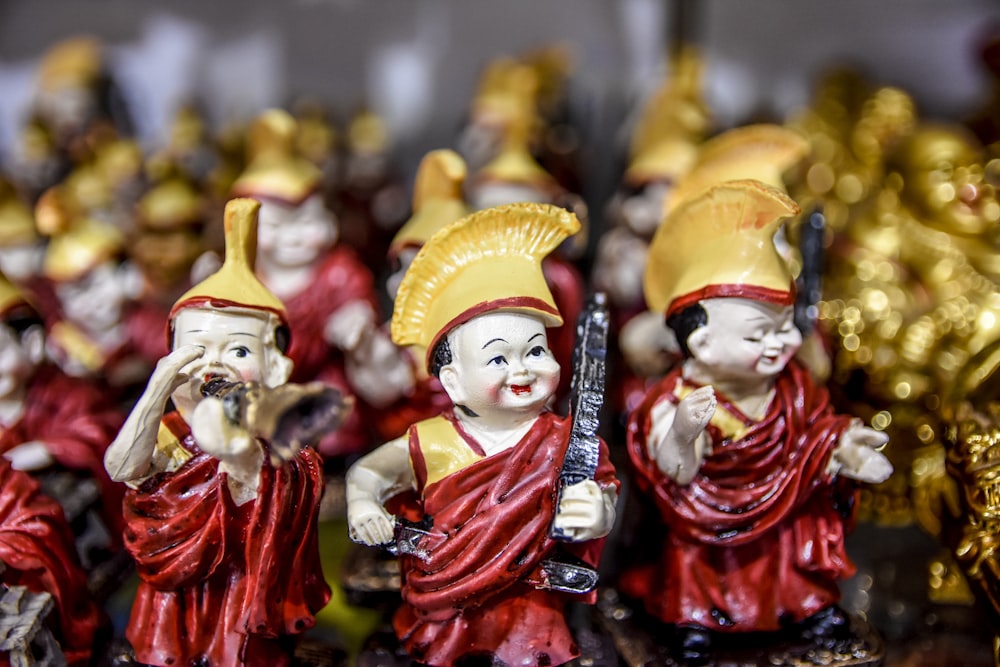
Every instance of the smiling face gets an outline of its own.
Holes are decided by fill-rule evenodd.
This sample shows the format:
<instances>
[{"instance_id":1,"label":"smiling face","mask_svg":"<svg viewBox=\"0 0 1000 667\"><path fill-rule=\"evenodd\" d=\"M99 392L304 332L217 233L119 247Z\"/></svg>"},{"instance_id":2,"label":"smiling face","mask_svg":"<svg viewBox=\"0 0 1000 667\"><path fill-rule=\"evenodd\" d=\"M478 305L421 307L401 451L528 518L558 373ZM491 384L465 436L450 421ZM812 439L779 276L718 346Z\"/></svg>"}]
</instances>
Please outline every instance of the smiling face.
<instances>
[{"instance_id":1,"label":"smiling face","mask_svg":"<svg viewBox=\"0 0 1000 667\"><path fill-rule=\"evenodd\" d=\"M92 334L107 331L121 323L126 297L123 281L116 262L109 260L98 265L78 279L55 283L55 291L67 319Z\"/></svg>"},{"instance_id":2,"label":"smiling face","mask_svg":"<svg viewBox=\"0 0 1000 667\"><path fill-rule=\"evenodd\" d=\"M239 308L224 309L192 307L181 310L174 318L174 349L186 345L197 345L205 349L204 354L181 369L181 373L190 377L173 393L174 402L181 410L190 409L202 399L200 389L205 382L214 378L220 378L233 382L260 382L271 387L284 383L291 371L291 362L279 352L274 342L274 316L266 312Z\"/></svg>"},{"instance_id":3,"label":"smiling face","mask_svg":"<svg viewBox=\"0 0 1000 667\"><path fill-rule=\"evenodd\" d=\"M312 264L329 248L337 242L338 228L333 214L327 211L319 194L314 194L296 208L269 201L262 202L259 216L258 231L258 251L260 260L282 267L297 267Z\"/></svg>"},{"instance_id":4,"label":"smiling face","mask_svg":"<svg viewBox=\"0 0 1000 667\"><path fill-rule=\"evenodd\" d=\"M538 318L520 313L493 312L481 315L458 327L447 336L453 355L452 363L441 369L440 379L453 402L464 407L479 416L492 421L507 415L532 416L541 412L557 388L560 375L560 368L548 346L544 324Z\"/></svg>"},{"instance_id":5,"label":"smiling face","mask_svg":"<svg viewBox=\"0 0 1000 667\"><path fill-rule=\"evenodd\" d=\"M692 358L718 381L759 380L776 376L783 370L802 344L802 335L793 323L794 308L739 298L713 298L701 302L708 316L707 324L693 332L688 340Z\"/></svg>"}]
</instances>

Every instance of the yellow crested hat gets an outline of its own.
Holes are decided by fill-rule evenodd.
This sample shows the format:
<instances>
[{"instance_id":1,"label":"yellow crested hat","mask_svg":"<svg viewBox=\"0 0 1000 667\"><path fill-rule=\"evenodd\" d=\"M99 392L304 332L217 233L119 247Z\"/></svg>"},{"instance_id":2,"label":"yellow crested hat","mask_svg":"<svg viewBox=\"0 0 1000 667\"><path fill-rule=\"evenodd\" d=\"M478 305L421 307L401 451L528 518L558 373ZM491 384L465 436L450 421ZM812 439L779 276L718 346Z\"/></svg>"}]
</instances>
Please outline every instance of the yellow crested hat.
<instances>
[{"instance_id":1,"label":"yellow crested hat","mask_svg":"<svg viewBox=\"0 0 1000 667\"><path fill-rule=\"evenodd\" d=\"M788 305L794 301L794 284L788 267L773 244L773 238L783 219L797 214L800 208L783 192L759 181L743 180L722 183L683 203L660 225L651 243L644 278L645 299L650 310L671 315L706 298L737 297Z\"/></svg>"},{"instance_id":2,"label":"yellow crested hat","mask_svg":"<svg viewBox=\"0 0 1000 667\"><path fill-rule=\"evenodd\" d=\"M446 149L431 151L422 160L416 176L413 197L413 215L400 229L392 240L389 249L389 259L396 258L401 250L408 247L420 247L440 229L469 213L462 191L467 172L466 163L456 152Z\"/></svg>"},{"instance_id":3,"label":"yellow crested hat","mask_svg":"<svg viewBox=\"0 0 1000 667\"><path fill-rule=\"evenodd\" d=\"M268 312L277 316L283 324L288 325L287 313L282 302L269 291L254 274L257 239L257 218L260 206L258 201L246 198L237 198L227 202L224 213L225 257L220 269L182 295L174 305L170 314L171 321L181 309L208 305L217 308L235 307Z\"/></svg>"},{"instance_id":4,"label":"yellow crested hat","mask_svg":"<svg viewBox=\"0 0 1000 667\"><path fill-rule=\"evenodd\" d=\"M719 183L732 180L754 179L784 191L783 174L804 159L809 154L810 146L806 138L794 130L771 124L758 124L728 130L702 144L695 163L665 202L665 214L669 212L684 201Z\"/></svg>"},{"instance_id":5,"label":"yellow crested hat","mask_svg":"<svg viewBox=\"0 0 1000 667\"><path fill-rule=\"evenodd\" d=\"M67 84L78 85L88 85L100 76L103 66L103 58L101 46L97 39L90 37L76 37L61 42L52 47L42 58L39 74L39 84L42 89L54 89Z\"/></svg>"},{"instance_id":6,"label":"yellow crested hat","mask_svg":"<svg viewBox=\"0 0 1000 667\"><path fill-rule=\"evenodd\" d=\"M402 346L420 346L431 354L437 342L452 329L480 314L499 310L531 314L541 318L547 326L558 326L563 322L542 272L541 261L565 239L580 230L580 223L572 213L556 206L533 203L519 203L482 210L459 220L439 231L424 245L403 278L396 296L391 324L392 340Z\"/></svg>"},{"instance_id":7,"label":"yellow crested hat","mask_svg":"<svg viewBox=\"0 0 1000 667\"><path fill-rule=\"evenodd\" d=\"M232 194L236 197L248 197L276 201L294 206L300 204L319 189L322 174L314 164L296 154L295 145L298 131L297 122L288 112L277 108L263 112L251 125L247 139L247 151L250 164L232 185Z\"/></svg>"},{"instance_id":8,"label":"yellow crested hat","mask_svg":"<svg viewBox=\"0 0 1000 667\"><path fill-rule=\"evenodd\" d=\"M555 178L535 160L529 149L529 141L530 125L536 120L533 116L513 123L508 127L502 148L496 157L480 169L475 178L477 183L497 182L532 186L549 193L554 196L562 190Z\"/></svg>"},{"instance_id":9,"label":"yellow crested hat","mask_svg":"<svg viewBox=\"0 0 1000 667\"><path fill-rule=\"evenodd\" d=\"M50 236L43 262L42 272L48 279L58 282L63 282L76 280L123 250L125 239L121 231L112 225L86 216L74 195L62 186L56 186L43 193L35 207L35 217L37 228L44 234Z\"/></svg>"},{"instance_id":10,"label":"yellow crested hat","mask_svg":"<svg viewBox=\"0 0 1000 667\"><path fill-rule=\"evenodd\" d=\"M694 142L682 135L673 135L660 140L636 154L623 176L626 183L636 186L655 181L668 180L676 183L680 179L690 170L696 159L698 149Z\"/></svg>"},{"instance_id":11,"label":"yellow crested hat","mask_svg":"<svg viewBox=\"0 0 1000 667\"><path fill-rule=\"evenodd\" d=\"M196 188L187 180L179 176L173 176L167 178L150 189L139 201L137 205L138 223L144 228L150 230L173 230L183 226L202 222L203 201Z\"/></svg>"}]
</instances>

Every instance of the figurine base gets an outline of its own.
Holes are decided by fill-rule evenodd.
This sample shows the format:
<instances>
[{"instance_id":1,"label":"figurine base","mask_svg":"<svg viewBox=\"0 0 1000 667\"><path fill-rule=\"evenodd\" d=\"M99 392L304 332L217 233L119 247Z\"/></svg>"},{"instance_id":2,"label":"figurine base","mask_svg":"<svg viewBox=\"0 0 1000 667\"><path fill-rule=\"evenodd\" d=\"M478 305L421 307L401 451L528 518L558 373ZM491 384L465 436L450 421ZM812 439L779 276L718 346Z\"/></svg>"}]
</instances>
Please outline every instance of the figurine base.
<instances>
[{"instance_id":1,"label":"figurine base","mask_svg":"<svg viewBox=\"0 0 1000 667\"><path fill-rule=\"evenodd\" d=\"M638 612L620 599L613 589L601 589L595 613L597 622L613 640L615 647L628 667L684 667L695 664L705 667L878 667L884 663L884 642L867 622L858 617L851 617L850 634L842 639L809 640L777 633L754 633L741 636L714 634L710 656L705 660L694 663L687 662L673 653L669 642L663 638L670 634L666 627L653 620L648 622L643 613Z\"/></svg>"},{"instance_id":2,"label":"figurine base","mask_svg":"<svg viewBox=\"0 0 1000 667\"><path fill-rule=\"evenodd\" d=\"M341 565L341 585L350 604L372 608L388 614L400 603L400 593L401 579L398 559L384 549L351 544Z\"/></svg>"}]
</instances>

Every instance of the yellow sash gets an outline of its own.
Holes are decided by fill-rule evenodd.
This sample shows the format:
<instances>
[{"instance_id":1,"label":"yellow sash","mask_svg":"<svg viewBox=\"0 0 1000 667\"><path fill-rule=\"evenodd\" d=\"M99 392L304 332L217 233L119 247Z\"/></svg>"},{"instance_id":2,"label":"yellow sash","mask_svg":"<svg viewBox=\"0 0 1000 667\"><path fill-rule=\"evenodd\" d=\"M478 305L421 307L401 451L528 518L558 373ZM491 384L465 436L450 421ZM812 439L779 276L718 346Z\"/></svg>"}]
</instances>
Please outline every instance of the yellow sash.
<instances>
[{"instance_id":1,"label":"yellow sash","mask_svg":"<svg viewBox=\"0 0 1000 667\"><path fill-rule=\"evenodd\" d=\"M416 425L419 447L425 463L427 475L426 486L468 466L483 458L474 451L448 420L442 417L435 417L421 422Z\"/></svg>"}]
</instances>

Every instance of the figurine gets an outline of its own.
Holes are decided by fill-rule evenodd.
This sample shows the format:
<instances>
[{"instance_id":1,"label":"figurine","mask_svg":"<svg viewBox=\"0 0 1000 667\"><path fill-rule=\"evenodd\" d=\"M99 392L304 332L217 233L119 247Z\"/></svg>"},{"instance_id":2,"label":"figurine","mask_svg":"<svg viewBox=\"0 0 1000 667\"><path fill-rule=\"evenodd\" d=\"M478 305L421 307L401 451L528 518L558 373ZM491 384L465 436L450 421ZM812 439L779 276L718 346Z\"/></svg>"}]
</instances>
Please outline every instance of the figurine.
<instances>
[{"instance_id":1,"label":"figurine","mask_svg":"<svg viewBox=\"0 0 1000 667\"><path fill-rule=\"evenodd\" d=\"M754 179L784 191L783 175L804 160L808 154L809 146L805 139L794 131L774 124L758 124L731 129L704 142L697 150L696 157L684 175L673 185L669 196L661 201L660 219L682 203L716 184L731 180ZM664 325L662 313L646 310L633 316L620 327L619 345L622 355L634 377L626 380L623 387L625 392L624 405L631 410L648 388L648 381L657 379L681 359L677 345ZM780 239L779 249L790 260L794 254L786 242L783 226L776 237ZM645 267L645 255L640 262L637 258L629 270ZM648 227L649 234L654 233L657 227Z\"/></svg>"},{"instance_id":2,"label":"figurine","mask_svg":"<svg viewBox=\"0 0 1000 667\"><path fill-rule=\"evenodd\" d=\"M555 179L539 165L530 152L528 143L530 126L534 123L534 112L525 107L523 116L510 120L501 152L475 175L467 185L470 204L476 210L512 203L531 202L559 205L575 213L586 209L578 197L565 191ZM586 245L586 234L585 230L569 239L543 260L543 271L549 288L565 323L550 334L550 346L561 367L571 366L574 337L574 324L583 307L585 284L582 274L573 263ZM563 377L557 392L557 401L562 403L569 391L569 377Z\"/></svg>"},{"instance_id":3,"label":"figurine","mask_svg":"<svg viewBox=\"0 0 1000 667\"><path fill-rule=\"evenodd\" d=\"M205 231L207 211L206 202L189 179L181 174L168 172L161 176L138 201L134 213L134 229L127 247L129 259L141 275L142 283L139 299L167 310L192 285L191 274L196 261L208 250Z\"/></svg>"},{"instance_id":4,"label":"figurine","mask_svg":"<svg viewBox=\"0 0 1000 667\"><path fill-rule=\"evenodd\" d=\"M395 299L398 287L420 249L437 231L468 214L469 210L463 199L462 190L466 175L466 165L460 156L452 150L443 149L429 152L420 163L414 185L413 204L413 215L400 229L390 242L388 257L393 270L386 281L386 289L391 299ZM435 416L452 405L437 378L427 374L418 353L406 347L402 353L408 354L414 380L413 389L393 404L380 411L378 430L384 440L394 439L404 434L410 425L425 418Z\"/></svg>"},{"instance_id":5,"label":"figurine","mask_svg":"<svg viewBox=\"0 0 1000 667\"><path fill-rule=\"evenodd\" d=\"M553 530L569 538L564 547L590 568L595 567L614 520L618 485L605 445L594 436L593 469L584 481L560 487L559 478L569 444L570 421L545 410L559 382L560 369L547 345L545 329L562 323L541 271L541 259L580 227L574 215L555 206L523 203L479 211L443 229L424 245L399 287L392 322L393 340L425 350L428 369L439 378L454 405L450 411L411 426L408 435L383 445L352 465L347 477L349 531L353 539L372 546L393 541L394 520L384 506L389 497L409 489L417 491L425 532L401 529L402 604L394 618L394 630L414 661L441 667L479 659L483 664L558 665L575 657L577 650L564 617L564 607L571 596L550 587L558 583L546 573L557 553ZM579 588L577 599L592 602L591 585Z\"/></svg>"},{"instance_id":6,"label":"figurine","mask_svg":"<svg viewBox=\"0 0 1000 667\"><path fill-rule=\"evenodd\" d=\"M118 485L112 483L103 467L104 452L125 418L98 387L82 379L70 377L45 360L45 334L41 317L25 300L13 285L0 275L0 351L4 359L4 381L0 390L0 453L18 469L40 476L53 469L62 469L95 481L100 491L100 510L101 534L81 538L93 547L120 547L122 493ZM81 554L89 562L89 551Z\"/></svg>"},{"instance_id":7,"label":"figurine","mask_svg":"<svg viewBox=\"0 0 1000 667\"><path fill-rule=\"evenodd\" d=\"M86 577L77 560L72 534L61 509L56 501L42 493L38 483L24 472L15 470L7 460L0 457L0 578L1 588L23 587L33 593L46 593L52 596L53 612L47 620L66 662L44 664L67 664L73 667L86 667L97 650L95 646L108 623L104 614L90 597ZM4 599L4 617L10 613L9 601Z\"/></svg>"},{"instance_id":8,"label":"figurine","mask_svg":"<svg viewBox=\"0 0 1000 667\"><path fill-rule=\"evenodd\" d=\"M408 204L405 189L393 167L391 138L386 123L374 112L362 108L351 118L346 133L341 177L334 195L335 202L333 208L339 213L344 241L358 252L367 264L374 265L382 261L393 233L405 220Z\"/></svg>"},{"instance_id":9,"label":"figurine","mask_svg":"<svg viewBox=\"0 0 1000 667\"><path fill-rule=\"evenodd\" d=\"M854 572L844 548L846 517L857 489L855 480L876 483L887 479L892 467L879 451L888 438L849 416L833 414L827 394L793 358L803 339L793 323L793 283L787 267L772 241L781 220L799 212L796 204L780 191L757 181L734 181L716 186L679 206L664 222L652 241L644 285L649 307L665 313L686 358L650 391L628 422L628 449L639 492L652 499L665 529L652 563L633 566L622 577L621 590L642 601L649 614L678 628L680 655L691 664L705 664L717 635L782 629L796 623L804 636L845 634L848 620L838 606L838 581Z\"/></svg>"},{"instance_id":10,"label":"figurine","mask_svg":"<svg viewBox=\"0 0 1000 667\"><path fill-rule=\"evenodd\" d=\"M165 314L161 308L149 308L130 299L129 274L123 266L124 236L117 228L89 217L76 199L58 186L45 193L36 206L36 222L50 237L43 266L43 277L50 282L56 301L47 308L41 304L49 333L47 341L48 353L68 375L87 378L111 391L117 399L127 402L138 393L156 362L165 352L166 345L162 332L165 326Z\"/></svg>"},{"instance_id":11,"label":"figurine","mask_svg":"<svg viewBox=\"0 0 1000 667\"><path fill-rule=\"evenodd\" d=\"M250 130L252 163L234 184L233 193L261 200L261 213L256 271L262 281L286 305L293 330L289 356L295 363L293 382L320 380L348 395L357 395L366 405L356 405L346 424L319 444L320 451L327 456L343 456L367 450L373 440L364 413L368 407L380 408L392 403L409 390L413 382L408 363L378 326L379 319L373 275L350 247L339 241L338 219L325 208L319 188L321 174L316 166L293 153L296 123L285 111L271 110L261 115Z\"/></svg>"},{"instance_id":12,"label":"figurine","mask_svg":"<svg viewBox=\"0 0 1000 667\"><path fill-rule=\"evenodd\" d=\"M228 202L225 215L226 255L220 270L179 298L170 315L171 352L158 363L146 389L107 452L104 462L112 478L128 484L124 504L126 545L137 564L140 581L127 631L138 661L150 665L288 665L288 640L313 626L315 613L330 599L319 561L316 519L324 486L321 457L313 448L301 448L315 433L279 442L283 427L267 429L270 397L279 398L298 387L286 384L293 363L284 353L288 343L288 320L282 304L252 274L258 202L239 198ZM300 416L304 426L313 419L320 429L327 424L325 409ZM176 410L164 412L169 399Z\"/></svg>"}]
</instances>

